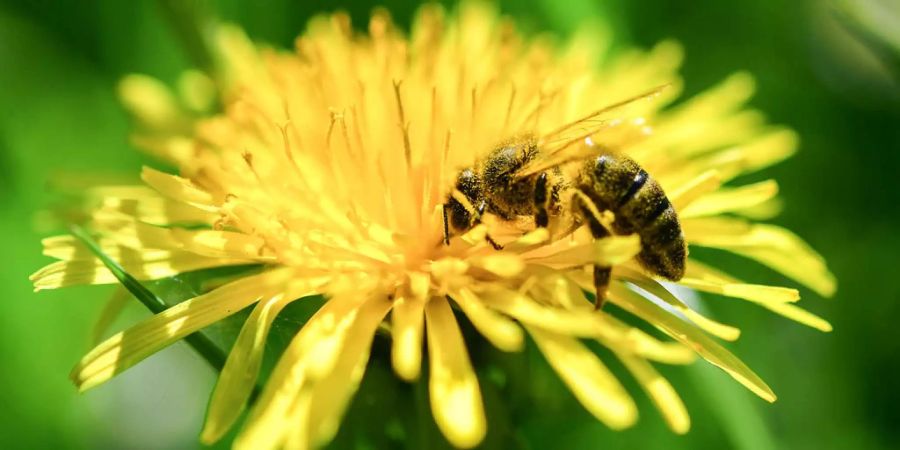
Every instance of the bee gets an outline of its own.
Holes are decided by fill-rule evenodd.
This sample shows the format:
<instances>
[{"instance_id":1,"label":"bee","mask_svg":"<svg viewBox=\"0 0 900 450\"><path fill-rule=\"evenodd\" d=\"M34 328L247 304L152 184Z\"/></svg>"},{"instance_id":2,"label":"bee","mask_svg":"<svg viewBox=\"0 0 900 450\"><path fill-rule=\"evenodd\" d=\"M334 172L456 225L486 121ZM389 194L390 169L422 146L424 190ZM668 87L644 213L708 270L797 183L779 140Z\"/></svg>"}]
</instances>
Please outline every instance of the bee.
<instances>
[{"instance_id":1,"label":"bee","mask_svg":"<svg viewBox=\"0 0 900 450\"><path fill-rule=\"evenodd\" d=\"M536 227L547 228L551 221L569 216L574 229L586 223L594 239L636 233L640 238L642 247L636 259L644 269L665 279L676 281L683 277L688 250L676 211L661 187L638 163L626 156L603 148L591 149L592 154L576 153L562 159L557 155L547 155L535 136L525 135L498 145L476 166L465 168L458 173L454 189L443 206L444 230L444 243L449 244L450 235L467 231L479 224L483 215L489 213L505 221L515 220L523 216L532 216ZM603 305L611 278L611 266L594 265L593 280L596 298L595 309ZM567 177L560 168L563 163L581 164L578 171ZM608 229L599 216L604 211L612 212L615 218ZM498 250L503 248L488 235L486 240Z\"/></svg>"}]
</instances>

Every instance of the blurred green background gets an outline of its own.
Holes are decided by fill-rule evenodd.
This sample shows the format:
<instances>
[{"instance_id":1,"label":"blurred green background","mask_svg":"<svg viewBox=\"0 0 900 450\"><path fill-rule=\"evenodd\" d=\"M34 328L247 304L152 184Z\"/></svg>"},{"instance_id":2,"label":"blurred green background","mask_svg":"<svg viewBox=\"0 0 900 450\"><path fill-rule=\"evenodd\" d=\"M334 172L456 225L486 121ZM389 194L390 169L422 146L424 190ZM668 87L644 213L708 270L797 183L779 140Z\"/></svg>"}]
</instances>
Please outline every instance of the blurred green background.
<instances>
[{"instance_id":1,"label":"blurred green background","mask_svg":"<svg viewBox=\"0 0 900 450\"><path fill-rule=\"evenodd\" d=\"M609 432L587 414L537 360L532 386L545 401L513 414L515 440L529 448L658 448L827 449L900 448L900 286L896 261L900 246L900 6L890 0L858 2L751 0L736 2L534 0L501 2L501 9L519 20L523 29L568 34L584 20L600 17L613 27L619 49L632 44L647 48L662 39L675 38L686 46L686 94L698 93L737 69L747 69L758 78L758 93L751 104L765 111L772 122L794 127L803 138L800 154L762 175L778 178L786 209L775 221L798 232L826 257L840 284L835 299L822 299L805 290L803 305L833 322L836 331L824 335L743 303L712 298L706 305L718 318L743 327L742 339L730 347L769 382L780 398L773 406L751 396L720 372L700 363L690 368L662 368L685 399L695 425L687 436L673 436L633 382L628 385L640 403L642 418L637 428L620 433ZM38 213L55 199L51 188L63 177L133 179L145 159L128 145L129 121L114 96L114 84L124 73L143 72L171 82L192 63L166 9L153 1L83 0L36 1L0 0L0 247L3 253L0 287L0 448L194 448L214 373L182 343L151 358L102 387L80 396L67 379L69 369L88 348L91 324L111 291L109 287L83 287L33 294L27 276L49 261L40 255L40 238L53 232ZM350 12L357 25L364 23L373 5L366 2L236 1L211 1L208 8L226 20L241 24L254 39L287 47L313 13L341 8ZM786 283L767 269L724 254L719 265L754 282ZM387 370L375 366L350 416L379 421L372 386ZM407 26L416 3L396 0L384 2L400 25ZM366 448L366 441L340 438L335 447ZM136 304L118 326L148 314Z\"/></svg>"}]
</instances>

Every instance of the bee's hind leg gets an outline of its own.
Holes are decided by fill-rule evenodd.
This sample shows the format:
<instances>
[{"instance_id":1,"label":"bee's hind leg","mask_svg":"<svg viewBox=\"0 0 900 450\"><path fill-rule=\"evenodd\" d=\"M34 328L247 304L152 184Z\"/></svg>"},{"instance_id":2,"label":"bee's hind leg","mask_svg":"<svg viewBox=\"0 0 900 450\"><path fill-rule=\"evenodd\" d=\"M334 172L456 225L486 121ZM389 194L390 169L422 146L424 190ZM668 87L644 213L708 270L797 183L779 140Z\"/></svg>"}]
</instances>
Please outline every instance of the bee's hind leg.
<instances>
[{"instance_id":1,"label":"bee's hind leg","mask_svg":"<svg viewBox=\"0 0 900 450\"><path fill-rule=\"evenodd\" d=\"M599 211L593 201L581 191L576 191L573 201L572 207L583 216L586 221L594 239L598 239L607 237L611 235L610 231L604 226L599 217ZM593 270L593 279L595 291L595 309L600 309L604 304L611 279L611 274L612 268L609 266L603 266L595 264Z\"/></svg>"}]
</instances>

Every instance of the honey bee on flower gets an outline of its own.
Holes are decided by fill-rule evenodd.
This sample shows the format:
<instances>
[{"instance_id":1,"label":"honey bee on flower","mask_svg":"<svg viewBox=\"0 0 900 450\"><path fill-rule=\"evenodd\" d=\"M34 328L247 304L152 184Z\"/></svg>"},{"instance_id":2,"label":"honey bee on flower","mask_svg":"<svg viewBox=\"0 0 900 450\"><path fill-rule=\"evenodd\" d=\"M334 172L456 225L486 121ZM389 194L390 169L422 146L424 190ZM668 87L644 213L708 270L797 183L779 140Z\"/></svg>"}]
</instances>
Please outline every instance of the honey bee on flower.
<instances>
[{"instance_id":1,"label":"honey bee on flower","mask_svg":"<svg viewBox=\"0 0 900 450\"><path fill-rule=\"evenodd\" d=\"M776 395L755 373L714 339L737 340L739 330L693 311L664 280L695 290L742 299L826 332L830 324L793 304L800 298L796 289L747 283L688 256L689 246L720 248L760 262L825 296L836 286L821 257L788 230L752 221L770 213L778 186L772 180L748 185L728 185L735 177L781 161L793 154L798 140L792 130L766 125L757 113L742 106L754 88L749 75L736 74L705 93L669 108L679 93L680 48L669 42L616 59L605 58L594 35L578 35L562 48L520 35L510 22L482 3L466 3L450 16L434 5L422 8L407 38L382 11L373 15L366 34L355 33L342 13L313 19L291 53L256 47L238 29L222 27L217 41L223 68L214 81L192 73L197 85L218 87L224 111L194 120L159 82L140 76L127 77L120 86L125 103L141 123L135 142L178 169L175 174L148 167L142 171L143 187L106 187L91 224L102 249L138 280L154 280L200 269L260 263L263 269L179 304L102 342L80 361L71 376L80 390L95 387L161 349L250 305L254 305L216 383L200 440L215 443L236 423L252 394L273 320L287 304L318 294L328 300L293 338L251 409L234 445L238 448L310 448L329 442L364 374L376 328L390 324L392 369L404 380L416 381L427 363L430 403L437 426L452 445L465 449L481 443L488 425L478 382L456 319L462 313L495 348L520 352L529 337L588 412L614 430L632 426L639 416L633 398L584 342L591 339L608 348L638 380L675 433L687 432L691 421L674 388L656 370L652 363L687 364L699 355L767 401ZM117 281L72 235L45 239L45 254L58 259L32 277L36 290ZM673 340L661 340L593 305L604 300L661 330ZM499 160L514 168L489 172ZM516 177L492 187L503 175Z\"/></svg>"}]
</instances>

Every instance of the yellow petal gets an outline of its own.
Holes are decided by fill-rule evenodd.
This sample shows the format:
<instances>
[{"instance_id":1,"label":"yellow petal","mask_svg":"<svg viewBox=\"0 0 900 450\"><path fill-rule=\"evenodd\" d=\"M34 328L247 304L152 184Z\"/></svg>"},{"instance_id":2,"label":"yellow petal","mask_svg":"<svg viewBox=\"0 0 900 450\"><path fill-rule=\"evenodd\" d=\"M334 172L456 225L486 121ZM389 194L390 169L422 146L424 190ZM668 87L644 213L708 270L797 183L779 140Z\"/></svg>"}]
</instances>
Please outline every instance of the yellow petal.
<instances>
[{"instance_id":1,"label":"yellow petal","mask_svg":"<svg viewBox=\"0 0 900 450\"><path fill-rule=\"evenodd\" d=\"M689 205L698 198L706 194L714 191L720 186L722 181L719 173L714 170L707 170L694 178L676 190L668 197L676 210L680 211Z\"/></svg>"},{"instance_id":2,"label":"yellow petal","mask_svg":"<svg viewBox=\"0 0 900 450\"><path fill-rule=\"evenodd\" d=\"M73 369L71 377L80 390L84 391L106 381L161 349L192 333L226 317L253 303L273 289L273 284L284 279L285 271L271 271L238 280L208 293L180 303L130 328L111 337L94 348Z\"/></svg>"},{"instance_id":3,"label":"yellow petal","mask_svg":"<svg viewBox=\"0 0 900 450\"><path fill-rule=\"evenodd\" d=\"M235 449L254 449L258 448L271 449L283 448L285 450L311 450L310 444L311 438L308 420L313 397L312 386L306 385L298 396L293 401L285 415L276 422L280 427L276 433L275 428L268 437L271 441L270 446L248 446L242 443L235 442Z\"/></svg>"},{"instance_id":4,"label":"yellow petal","mask_svg":"<svg viewBox=\"0 0 900 450\"><path fill-rule=\"evenodd\" d=\"M488 300L486 304L512 315L522 322L538 328L542 328L561 334L596 338L601 344L657 361L672 364L686 364L694 361L695 355L693 351L678 342L662 342L637 328L627 325L614 317L601 311L595 311L592 305L587 301L578 285L563 277L550 277L549 280L535 283L531 290L538 298L546 302L553 301L559 303L562 308L548 308L538 305L536 309L525 296L518 298L512 295L507 299L495 297ZM593 288L588 274L586 283Z\"/></svg>"},{"instance_id":5,"label":"yellow petal","mask_svg":"<svg viewBox=\"0 0 900 450\"><path fill-rule=\"evenodd\" d=\"M723 249L755 260L805 285L823 296L832 296L836 288L836 280L826 267L824 259L793 233L780 227L766 224L749 225L738 219L711 218L685 220L685 233L691 243L698 245ZM703 232L695 231L703 228ZM694 230L689 234L688 230Z\"/></svg>"},{"instance_id":6,"label":"yellow petal","mask_svg":"<svg viewBox=\"0 0 900 450\"><path fill-rule=\"evenodd\" d=\"M544 277L540 283L535 283L530 289L535 292L537 297L568 310L574 310L582 308L591 303L577 284L560 274L551 273Z\"/></svg>"},{"instance_id":7,"label":"yellow petal","mask_svg":"<svg viewBox=\"0 0 900 450\"><path fill-rule=\"evenodd\" d=\"M408 381L416 380L420 374L422 353L422 336L424 321L424 301L417 299L401 297L395 300L391 315L392 319L392 346L391 355L393 368L400 377Z\"/></svg>"},{"instance_id":8,"label":"yellow petal","mask_svg":"<svg viewBox=\"0 0 900 450\"><path fill-rule=\"evenodd\" d=\"M110 205L111 198L106 197L104 201L103 210L116 211L129 214L141 221L153 224L211 224L219 217L203 209L197 208L188 204L175 201L162 197L136 202L128 200L117 202L114 207Z\"/></svg>"},{"instance_id":9,"label":"yellow petal","mask_svg":"<svg viewBox=\"0 0 900 450\"><path fill-rule=\"evenodd\" d=\"M525 268L525 264L522 259L518 254L510 252L495 252L482 256L470 258L469 261L473 266L486 270L503 278L510 278L517 275Z\"/></svg>"},{"instance_id":10,"label":"yellow petal","mask_svg":"<svg viewBox=\"0 0 900 450\"><path fill-rule=\"evenodd\" d=\"M451 293L452 297L480 333L499 349L509 352L520 351L524 345L524 334L521 328L512 320L486 307L482 299L468 289L462 289L457 292Z\"/></svg>"},{"instance_id":11,"label":"yellow petal","mask_svg":"<svg viewBox=\"0 0 900 450\"><path fill-rule=\"evenodd\" d=\"M262 361L266 340L273 321L283 307L289 303L279 294L266 300L260 301L244 324L220 374L210 399L206 419L200 438L203 443L211 444L219 440L231 427L239 417L255 385Z\"/></svg>"},{"instance_id":12,"label":"yellow petal","mask_svg":"<svg viewBox=\"0 0 900 450\"><path fill-rule=\"evenodd\" d=\"M42 239L44 255L65 261L94 261L96 257L92 250L79 239L71 235L63 235ZM158 248L131 247L106 237L99 237L96 242L104 253L116 260L129 257L134 258L138 256L144 260L158 260L167 258L173 254Z\"/></svg>"},{"instance_id":13,"label":"yellow petal","mask_svg":"<svg viewBox=\"0 0 900 450\"><path fill-rule=\"evenodd\" d=\"M172 237L172 231L167 227L155 226L140 222L130 216L120 213L100 211L92 213L93 227L104 236L122 245L135 249L179 249L183 246Z\"/></svg>"},{"instance_id":14,"label":"yellow petal","mask_svg":"<svg viewBox=\"0 0 900 450\"><path fill-rule=\"evenodd\" d=\"M824 332L830 332L834 329L829 322L793 304L780 303L770 303L766 304L762 304L762 306L778 314L800 323L806 325Z\"/></svg>"},{"instance_id":15,"label":"yellow petal","mask_svg":"<svg viewBox=\"0 0 900 450\"><path fill-rule=\"evenodd\" d=\"M178 80L178 91L179 95L187 106L191 109L198 112L205 112L212 108L216 98L216 87L212 79L203 72L196 70L187 70L181 74Z\"/></svg>"},{"instance_id":16,"label":"yellow petal","mask_svg":"<svg viewBox=\"0 0 900 450\"><path fill-rule=\"evenodd\" d=\"M550 239L550 234L548 228L538 228L523 235L514 241L504 245L504 250L514 252L521 253L529 249L540 245L546 242Z\"/></svg>"},{"instance_id":17,"label":"yellow petal","mask_svg":"<svg viewBox=\"0 0 900 450\"><path fill-rule=\"evenodd\" d=\"M688 261L685 277L679 280L679 284L701 291L719 294L735 298L739 298L759 303L782 303L795 302L800 299L799 292L795 289L773 286L749 284L744 283L718 270L714 269L696 261Z\"/></svg>"},{"instance_id":18,"label":"yellow petal","mask_svg":"<svg viewBox=\"0 0 900 450\"><path fill-rule=\"evenodd\" d=\"M445 299L438 297L428 302L426 308L427 332L430 366L429 388L432 412L438 427L451 444L460 448L470 448L479 444L484 438L486 431L486 422L479 385L468 356L464 341L450 307Z\"/></svg>"},{"instance_id":19,"label":"yellow petal","mask_svg":"<svg viewBox=\"0 0 900 450\"><path fill-rule=\"evenodd\" d=\"M662 113L660 119L653 121L656 132L645 144L638 147L646 147L642 153L646 154L650 150L655 150L658 154L641 157L662 159L673 158L680 160L690 159L713 150L745 141L757 133L764 120L759 113L740 109L742 105L752 94L754 87L753 77L746 73L740 72L730 76L717 86L689 99L672 110Z\"/></svg>"},{"instance_id":20,"label":"yellow petal","mask_svg":"<svg viewBox=\"0 0 900 450\"><path fill-rule=\"evenodd\" d=\"M806 286L822 296L827 297L833 296L837 288L837 283L834 276L825 265L824 261L818 258L816 254L798 239L791 244L796 246L790 251L768 248L728 248L728 250L759 262L785 275ZM793 234L786 234L781 236L796 238Z\"/></svg>"},{"instance_id":21,"label":"yellow petal","mask_svg":"<svg viewBox=\"0 0 900 450\"><path fill-rule=\"evenodd\" d=\"M678 213L680 218L711 216L729 212L735 212L756 206L773 198L778 193L778 185L773 179L735 188L723 188L702 197L693 202Z\"/></svg>"},{"instance_id":22,"label":"yellow petal","mask_svg":"<svg viewBox=\"0 0 900 450\"><path fill-rule=\"evenodd\" d=\"M751 207L744 208L735 212L735 213L747 218L759 221L767 221L781 214L784 209L784 202L778 197L774 197L768 200Z\"/></svg>"},{"instance_id":23,"label":"yellow petal","mask_svg":"<svg viewBox=\"0 0 900 450\"><path fill-rule=\"evenodd\" d=\"M256 403L249 413L244 430L235 440L234 448L247 450L275 448L285 437L290 429L300 428L290 411L299 407L296 402L310 402L310 394L301 395L301 391L305 385L309 389L308 365L310 361L310 355L323 337L328 341L334 341L334 334L345 335L351 328L338 326L348 315L352 322L359 304L357 300L344 297L337 297L330 299L316 312L291 341L279 360ZM298 442L308 443L307 437L303 436ZM305 425L306 421L299 421Z\"/></svg>"},{"instance_id":24,"label":"yellow petal","mask_svg":"<svg viewBox=\"0 0 900 450\"><path fill-rule=\"evenodd\" d=\"M224 258L237 258L267 260L275 259L273 255L266 255L265 248L266 242L262 238L237 232L212 230L188 230L175 228L171 230L173 239L182 244L186 250L205 256Z\"/></svg>"},{"instance_id":25,"label":"yellow petal","mask_svg":"<svg viewBox=\"0 0 900 450\"><path fill-rule=\"evenodd\" d=\"M505 290L496 290L487 292L479 292L480 296L488 306L516 319L524 324L535 326L562 334L584 337L594 337L610 332L602 327L598 317L604 313L580 310L569 310L544 306L529 296L515 291Z\"/></svg>"},{"instance_id":26,"label":"yellow petal","mask_svg":"<svg viewBox=\"0 0 900 450\"><path fill-rule=\"evenodd\" d=\"M637 328L629 326L613 317L609 317L610 322L615 324L622 329L625 335L623 342L631 345L623 345L601 340L601 343L605 343L608 347L631 353L637 356L662 363L683 365L693 363L696 359L696 354L689 348L679 342L664 342L657 339Z\"/></svg>"},{"instance_id":27,"label":"yellow petal","mask_svg":"<svg viewBox=\"0 0 900 450\"><path fill-rule=\"evenodd\" d=\"M617 272L621 278L635 285L660 299L675 309L696 325L705 331L722 339L733 341L738 339L740 335L740 329L710 319L695 311L655 280L651 279L636 271L621 267Z\"/></svg>"},{"instance_id":28,"label":"yellow petal","mask_svg":"<svg viewBox=\"0 0 900 450\"><path fill-rule=\"evenodd\" d=\"M740 174L754 172L782 161L794 154L799 142L798 134L791 129L780 128L758 137L748 143L724 151L714 157L728 162L720 167L724 179L728 180ZM713 159L713 163L717 162Z\"/></svg>"},{"instance_id":29,"label":"yellow petal","mask_svg":"<svg viewBox=\"0 0 900 450\"><path fill-rule=\"evenodd\" d=\"M312 447L318 448L332 440L338 429L341 418L352 396L357 390L364 374L376 328L380 324L391 307L391 303L378 297L367 302L361 307L338 355L338 359L329 374L314 385L308 419Z\"/></svg>"},{"instance_id":30,"label":"yellow petal","mask_svg":"<svg viewBox=\"0 0 900 450\"><path fill-rule=\"evenodd\" d=\"M487 226L484 224L479 224L463 234L461 238L464 242L471 246L482 246L487 244L486 240L488 232Z\"/></svg>"},{"instance_id":31,"label":"yellow petal","mask_svg":"<svg viewBox=\"0 0 900 450\"><path fill-rule=\"evenodd\" d=\"M620 352L616 352L617 356L635 377L645 391L650 397L672 431L678 434L686 434L690 428L690 418L683 402L677 392L667 380L655 370L651 364L645 360Z\"/></svg>"},{"instance_id":32,"label":"yellow petal","mask_svg":"<svg viewBox=\"0 0 900 450\"><path fill-rule=\"evenodd\" d=\"M700 291L714 293L730 297L743 299L762 304L775 303L788 303L798 301L800 297L798 291L794 289L773 286L737 283L729 283L713 282L686 277L678 281L678 284Z\"/></svg>"},{"instance_id":33,"label":"yellow petal","mask_svg":"<svg viewBox=\"0 0 900 450\"><path fill-rule=\"evenodd\" d=\"M694 349L698 354L711 363L721 368L743 385L762 398L771 402L775 401L776 397L774 393L764 381L735 356L708 337L699 330L688 324L657 306L650 301L620 285L612 284L610 291L612 301L626 310L652 324L663 331Z\"/></svg>"},{"instance_id":34,"label":"yellow petal","mask_svg":"<svg viewBox=\"0 0 900 450\"><path fill-rule=\"evenodd\" d=\"M148 76L136 74L130 74L121 80L118 87L119 96L130 113L138 118L148 127L162 129L170 127L184 119L173 94L165 84L158 80Z\"/></svg>"},{"instance_id":35,"label":"yellow petal","mask_svg":"<svg viewBox=\"0 0 900 450\"><path fill-rule=\"evenodd\" d=\"M138 280L151 280L163 278L194 270L216 267L253 263L253 260L240 260L220 258L208 258L185 252L166 252L162 255L132 250L130 255L124 258L117 252L107 253L122 266L124 270ZM117 278L99 261L72 260L74 261L59 261L48 265L30 276L36 290L49 289L81 284L107 284L119 282ZM143 259L149 255L154 259Z\"/></svg>"},{"instance_id":36,"label":"yellow petal","mask_svg":"<svg viewBox=\"0 0 900 450\"><path fill-rule=\"evenodd\" d=\"M159 226L141 222L134 217L123 213L100 210L92 215L94 228L103 235L116 243L135 249L184 249L204 256L264 259L263 250L265 243L262 238L231 231L205 230L191 230L168 226Z\"/></svg>"},{"instance_id":37,"label":"yellow petal","mask_svg":"<svg viewBox=\"0 0 900 450\"><path fill-rule=\"evenodd\" d=\"M574 267L589 264L598 264L608 266L614 266L629 260L639 253L641 248L639 235L629 235L627 236L614 236L595 240L586 244L577 244L566 246L560 251L549 254L537 254L530 258L528 254L523 255L530 262L558 267Z\"/></svg>"},{"instance_id":38,"label":"yellow petal","mask_svg":"<svg viewBox=\"0 0 900 450\"><path fill-rule=\"evenodd\" d=\"M598 358L576 339L568 336L547 331L534 327L526 326L544 356L580 402L590 413L613 429L623 429L635 424L638 415L637 409L633 401L615 377Z\"/></svg>"},{"instance_id":39,"label":"yellow petal","mask_svg":"<svg viewBox=\"0 0 900 450\"><path fill-rule=\"evenodd\" d=\"M144 167L141 174L142 180L163 195L169 198L189 204L205 211L216 212L218 209L212 195L194 185L190 180L153 169L149 167Z\"/></svg>"}]
</instances>

